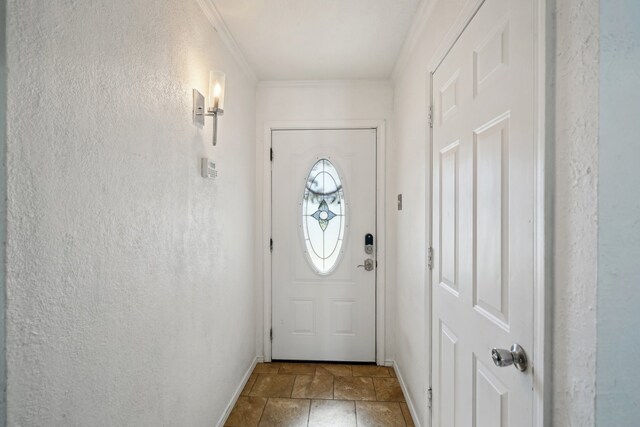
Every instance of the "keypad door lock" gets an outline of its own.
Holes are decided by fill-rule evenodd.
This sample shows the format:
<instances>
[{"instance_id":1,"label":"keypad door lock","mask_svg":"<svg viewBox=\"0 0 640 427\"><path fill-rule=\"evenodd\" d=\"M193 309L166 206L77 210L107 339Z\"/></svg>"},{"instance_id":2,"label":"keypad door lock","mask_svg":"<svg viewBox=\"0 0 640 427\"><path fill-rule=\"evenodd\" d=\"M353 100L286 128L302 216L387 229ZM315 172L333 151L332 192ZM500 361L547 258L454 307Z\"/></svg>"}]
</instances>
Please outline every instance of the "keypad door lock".
<instances>
[{"instance_id":1,"label":"keypad door lock","mask_svg":"<svg viewBox=\"0 0 640 427\"><path fill-rule=\"evenodd\" d=\"M372 234L369 233L365 235L365 242L364 249L366 254L371 255L374 253L374 238Z\"/></svg>"}]
</instances>

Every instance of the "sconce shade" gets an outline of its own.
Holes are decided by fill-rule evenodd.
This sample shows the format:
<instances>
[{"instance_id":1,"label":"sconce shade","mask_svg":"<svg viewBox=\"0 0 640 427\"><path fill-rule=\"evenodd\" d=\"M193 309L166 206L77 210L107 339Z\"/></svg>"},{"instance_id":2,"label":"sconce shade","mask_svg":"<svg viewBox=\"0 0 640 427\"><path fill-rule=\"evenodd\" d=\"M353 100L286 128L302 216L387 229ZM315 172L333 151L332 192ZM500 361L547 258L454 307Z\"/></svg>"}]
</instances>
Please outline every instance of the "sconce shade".
<instances>
[{"instance_id":1,"label":"sconce shade","mask_svg":"<svg viewBox=\"0 0 640 427\"><path fill-rule=\"evenodd\" d=\"M210 71L209 89L208 110L219 108L217 109L224 109L225 82L226 78L225 73L218 71Z\"/></svg>"}]
</instances>

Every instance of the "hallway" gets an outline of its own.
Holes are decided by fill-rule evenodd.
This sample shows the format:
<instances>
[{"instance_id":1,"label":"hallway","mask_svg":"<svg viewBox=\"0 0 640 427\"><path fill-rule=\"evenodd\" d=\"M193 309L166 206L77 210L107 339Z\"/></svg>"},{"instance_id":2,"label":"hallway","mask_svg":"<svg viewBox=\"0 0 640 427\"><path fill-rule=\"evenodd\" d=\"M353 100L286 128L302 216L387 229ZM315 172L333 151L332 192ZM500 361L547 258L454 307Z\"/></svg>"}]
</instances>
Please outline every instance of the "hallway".
<instances>
[{"instance_id":1,"label":"hallway","mask_svg":"<svg viewBox=\"0 0 640 427\"><path fill-rule=\"evenodd\" d=\"M123 0L0 0L0 298L0 426L185 427L262 426L381 426L640 427L640 375L619 360L640 359L640 185L640 119L640 1L618 0Z\"/></svg>"},{"instance_id":2,"label":"hallway","mask_svg":"<svg viewBox=\"0 0 640 427\"><path fill-rule=\"evenodd\" d=\"M379 426L414 426L411 416L393 368L373 365L356 365L317 363L275 363L257 363L225 425L230 427L271 426L317 426L345 427L352 426L368 427Z\"/></svg>"}]
</instances>

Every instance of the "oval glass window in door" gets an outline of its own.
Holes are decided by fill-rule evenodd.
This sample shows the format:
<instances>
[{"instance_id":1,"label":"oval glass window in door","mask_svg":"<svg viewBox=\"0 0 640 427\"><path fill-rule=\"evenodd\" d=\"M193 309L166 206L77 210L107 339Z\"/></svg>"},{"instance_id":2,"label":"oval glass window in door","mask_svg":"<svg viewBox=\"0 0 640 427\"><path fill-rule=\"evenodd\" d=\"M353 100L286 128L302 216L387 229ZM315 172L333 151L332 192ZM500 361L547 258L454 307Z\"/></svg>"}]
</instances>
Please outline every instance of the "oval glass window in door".
<instances>
[{"instance_id":1,"label":"oval glass window in door","mask_svg":"<svg viewBox=\"0 0 640 427\"><path fill-rule=\"evenodd\" d=\"M335 268L341 257L346 224L346 207L343 184L334 165L327 159L320 159L313 166L307 178L302 203L302 227L305 246L305 252L311 265L318 274L324 275L328 274Z\"/></svg>"}]
</instances>

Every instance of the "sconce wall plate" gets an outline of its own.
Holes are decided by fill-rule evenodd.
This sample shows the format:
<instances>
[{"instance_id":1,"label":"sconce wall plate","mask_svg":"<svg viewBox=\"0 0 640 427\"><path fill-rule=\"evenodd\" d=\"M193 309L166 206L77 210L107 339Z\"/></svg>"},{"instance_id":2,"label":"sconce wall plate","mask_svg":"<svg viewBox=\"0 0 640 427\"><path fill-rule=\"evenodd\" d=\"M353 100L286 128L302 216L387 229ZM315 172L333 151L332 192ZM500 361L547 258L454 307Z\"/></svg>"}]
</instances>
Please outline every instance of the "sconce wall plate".
<instances>
[{"instance_id":1,"label":"sconce wall plate","mask_svg":"<svg viewBox=\"0 0 640 427\"><path fill-rule=\"evenodd\" d=\"M205 121L205 96L196 89L193 89L193 123L201 127L204 127Z\"/></svg>"}]
</instances>

